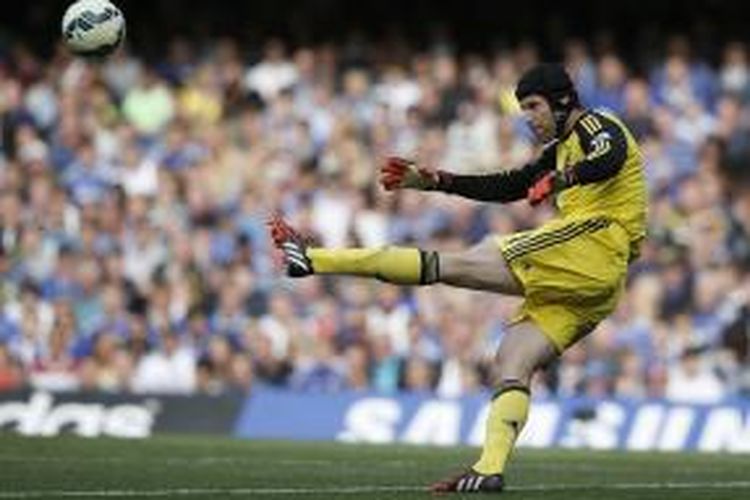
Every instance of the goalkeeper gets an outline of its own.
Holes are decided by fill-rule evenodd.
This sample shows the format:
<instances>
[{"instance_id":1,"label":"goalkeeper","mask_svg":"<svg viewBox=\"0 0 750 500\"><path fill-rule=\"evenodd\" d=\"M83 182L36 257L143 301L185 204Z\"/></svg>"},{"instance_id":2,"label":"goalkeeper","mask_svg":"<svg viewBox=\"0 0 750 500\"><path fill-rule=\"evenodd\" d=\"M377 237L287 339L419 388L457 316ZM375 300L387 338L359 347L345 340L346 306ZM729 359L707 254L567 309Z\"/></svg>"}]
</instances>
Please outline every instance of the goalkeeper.
<instances>
[{"instance_id":1,"label":"goalkeeper","mask_svg":"<svg viewBox=\"0 0 750 500\"><path fill-rule=\"evenodd\" d=\"M540 64L523 74L515 94L535 136L545 147L538 160L520 169L489 175L456 175L402 158L389 158L382 167L380 181L386 190L409 189L443 192L481 201L506 203L526 199L532 206L553 198L559 215L536 229L508 235L492 235L476 246L463 251L447 252L416 248L328 249L308 247L295 231L278 216L269 222L274 243L284 252L288 275L295 277L319 274L366 276L401 285L428 285L436 283L523 297L523 301L494 358L496 384L488 418L483 449L479 460L460 475L431 486L436 492L498 492L503 489L505 468L517 437L526 422L530 403L529 383L534 371L544 366L588 333L613 311L624 286L628 265L637 255L646 230L646 191L642 158L635 140L621 122L610 114L583 108L568 74L559 64Z\"/></svg>"}]
</instances>

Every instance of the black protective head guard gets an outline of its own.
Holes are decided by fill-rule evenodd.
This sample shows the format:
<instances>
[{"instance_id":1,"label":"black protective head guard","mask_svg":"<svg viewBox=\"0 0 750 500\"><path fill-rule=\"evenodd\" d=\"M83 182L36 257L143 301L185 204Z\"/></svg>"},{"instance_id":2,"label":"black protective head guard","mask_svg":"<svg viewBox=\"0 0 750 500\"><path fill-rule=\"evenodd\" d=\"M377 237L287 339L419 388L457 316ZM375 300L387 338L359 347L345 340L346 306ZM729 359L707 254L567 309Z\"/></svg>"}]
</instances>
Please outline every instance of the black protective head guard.
<instances>
[{"instance_id":1,"label":"black protective head guard","mask_svg":"<svg viewBox=\"0 0 750 500\"><path fill-rule=\"evenodd\" d=\"M579 107L579 98L572 81L562 65L555 63L542 63L526 71L521 78L515 91L516 97L519 101L531 95L539 95L546 99L551 108L555 122L556 138L562 136L567 118L573 109Z\"/></svg>"}]
</instances>

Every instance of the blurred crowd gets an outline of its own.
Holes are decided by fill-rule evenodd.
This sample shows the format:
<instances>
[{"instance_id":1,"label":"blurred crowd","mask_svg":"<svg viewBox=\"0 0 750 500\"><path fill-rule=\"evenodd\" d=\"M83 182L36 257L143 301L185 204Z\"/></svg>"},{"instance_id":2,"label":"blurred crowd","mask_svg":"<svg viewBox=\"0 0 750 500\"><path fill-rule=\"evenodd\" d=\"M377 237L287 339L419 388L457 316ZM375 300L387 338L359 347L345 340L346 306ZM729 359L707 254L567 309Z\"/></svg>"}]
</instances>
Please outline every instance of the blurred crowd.
<instances>
[{"instance_id":1,"label":"blurred crowd","mask_svg":"<svg viewBox=\"0 0 750 500\"><path fill-rule=\"evenodd\" d=\"M410 192L386 194L376 186L376 167L385 155L397 153L455 172L483 173L520 167L538 154L512 92L520 73L541 58L535 47L527 43L483 55L457 54L448 43L416 50L406 44L364 42L286 47L282 40L268 40L259 56L248 60L242 48L228 38L195 45L177 37L162 59L146 62L125 50L96 65L72 58L61 48L44 60L21 45L0 46L0 392L22 388L148 393L221 393L268 385L304 391L433 391L448 398L481 390L492 384L491 358L518 300L444 287L400 288L360 279L323 277L290 281L263 227L268 215L280 210L310 238L329 247L398 244L440 249L466 247L488 235L532 227L554 214L551 206L533 210L524 202L508 205L481 204L442 194ZM708 402L750 394L750 58L747 45L727 42L718 61L695 58L688 41L678 37L666 42L660 58L637 70L612 49L602 50L575 39L565 43L564 60L587 106L613 110L630 126L643 148L650 191L650 233L616 314L534 380L536 394L668 398L680 401Z\"/></svg>"}]
</instances>

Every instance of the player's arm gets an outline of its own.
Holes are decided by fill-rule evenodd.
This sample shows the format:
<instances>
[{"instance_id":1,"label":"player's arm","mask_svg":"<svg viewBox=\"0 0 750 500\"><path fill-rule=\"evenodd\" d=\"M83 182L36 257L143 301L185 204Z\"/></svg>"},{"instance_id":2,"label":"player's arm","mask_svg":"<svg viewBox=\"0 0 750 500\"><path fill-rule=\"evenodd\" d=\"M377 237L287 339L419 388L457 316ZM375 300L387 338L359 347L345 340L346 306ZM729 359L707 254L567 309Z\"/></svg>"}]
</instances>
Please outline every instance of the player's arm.
<instances>
[{"instance_id":1,"label":"player's arm","mask_svg":"<svg viewBox=\"0 0 750 500\"><path fill-rule=\"evenodd\" d=\"M541 176L529 190L528 199L531 204L536 204L553 194L573 186L590 184L605 181L617 175L624 165L627 155L627 140L621 126L607 117L593 113L589 113L579 120L574 129L579 139L582 150L586 156L583 160L561 171L553 171Z\"/></svg>"},{"instance_id":2,"label":"player's arm","mask_svg":"<svg viewBox=\"0 0 750 500\"><path fill-rule=\"evenodd\" d=\"M481 201L506 203L526 198L529 190L536 180L545 173L555 170L556 146L547 146L538 160L519 169L489 175L460 175L441 170L435 170L418 166L410 160L396 157L388 158L381 170L380 182L386 190L409 188L428 191L439 191Z\"/></svg>"}]
</instances>

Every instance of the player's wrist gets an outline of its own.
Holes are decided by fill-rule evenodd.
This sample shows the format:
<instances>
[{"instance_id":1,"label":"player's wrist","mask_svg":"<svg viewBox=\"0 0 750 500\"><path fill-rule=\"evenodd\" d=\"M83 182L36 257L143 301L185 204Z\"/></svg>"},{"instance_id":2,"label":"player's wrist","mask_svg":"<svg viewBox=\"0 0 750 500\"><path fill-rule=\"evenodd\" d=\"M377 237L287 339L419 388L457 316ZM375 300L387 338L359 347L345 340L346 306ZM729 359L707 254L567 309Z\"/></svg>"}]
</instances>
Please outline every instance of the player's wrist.
<instances>
[{"instance_id":1,"label":"player's wrist","mask_svg":"<svg viewBox=\"0 0 750 500\"><path fill-rule=\"evenodd\" d=\"M439 189L441 182L441 172L435 169L428 167L422 167L412 163L412 173L406 181L404 186L409 188L424 191L434 191Z\"/></svg>"}]
</instances>

